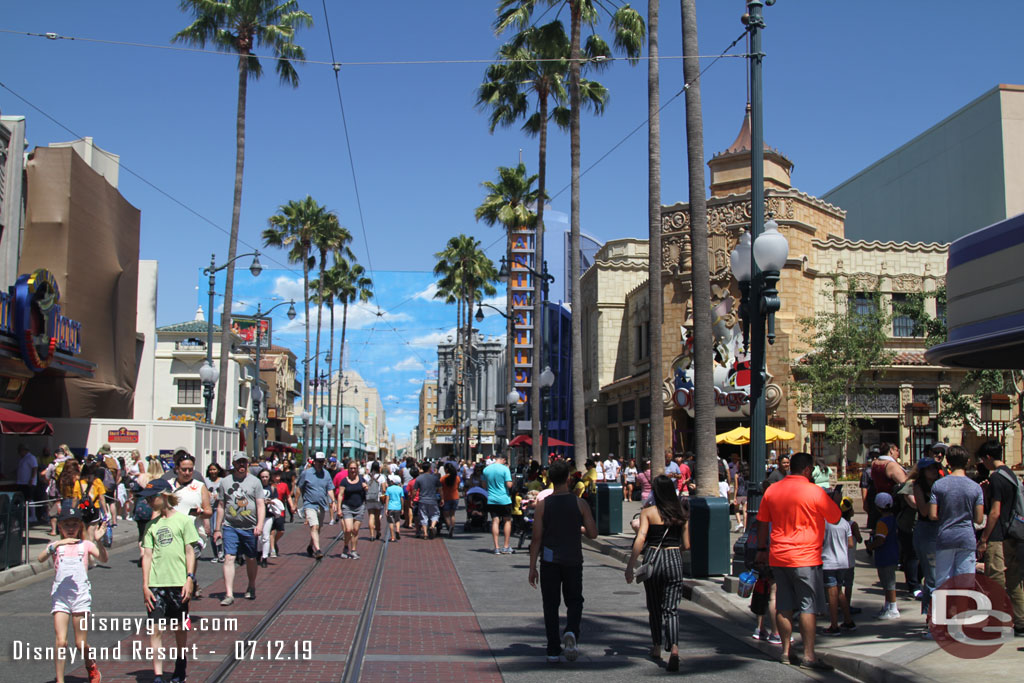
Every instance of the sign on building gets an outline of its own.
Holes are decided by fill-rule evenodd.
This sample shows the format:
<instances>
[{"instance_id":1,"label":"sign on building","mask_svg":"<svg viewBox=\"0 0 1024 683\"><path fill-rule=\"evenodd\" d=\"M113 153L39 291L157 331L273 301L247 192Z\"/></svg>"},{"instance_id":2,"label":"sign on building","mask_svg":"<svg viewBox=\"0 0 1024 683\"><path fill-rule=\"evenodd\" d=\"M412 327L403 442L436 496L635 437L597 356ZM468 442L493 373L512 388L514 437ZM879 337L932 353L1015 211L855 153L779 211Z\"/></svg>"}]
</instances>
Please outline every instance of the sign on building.
<instances>
[{"instance_id":1,"label":"sign on building","mask_svg":"<svg viewBox=\"0 0 1024 683\"><path fill-rule=\"evenodd\" d=\"M537 270L536 257L536 231L531 228L519 228L512 233L511 263L509 269L509 283L512 301L512 325L513 329L512 352L514 371L513 383L520 396L520 402L527 402L531 385L534 347L533 341L535 329L534 320L534 279L529 269Z\"/></svg>"},{"instance_id":2,"label":"sign on building","mask_svg":"<svg viewBox=\"0 0 1024 683\"><path fill-rule=\"evenodd\" d=\"M232 316L232 332L241 338L243 346L253 348L256 346L256 336L257 322L256 318L250 317L238 317ZM271 319L262 317L259 321L260 332L259 336L260 348L269 350L271 342Z\"/></svg>"}]
</instances>

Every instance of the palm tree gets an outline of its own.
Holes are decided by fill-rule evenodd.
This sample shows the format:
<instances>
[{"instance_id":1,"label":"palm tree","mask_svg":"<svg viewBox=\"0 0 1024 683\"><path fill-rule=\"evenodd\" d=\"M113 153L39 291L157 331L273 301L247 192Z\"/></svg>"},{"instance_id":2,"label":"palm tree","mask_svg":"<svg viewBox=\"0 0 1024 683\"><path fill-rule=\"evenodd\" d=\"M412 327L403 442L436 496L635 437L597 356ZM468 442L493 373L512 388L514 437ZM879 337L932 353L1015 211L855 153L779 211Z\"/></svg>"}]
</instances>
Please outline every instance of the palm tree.
<instances>
[{"instance_id":1,"label":"palm tree","mask_svg":"<svg viewBox=\"0 0 1024 683\"><path fill-rule=\"evenodd\" d=\"M311 15L299 9L297 0L181 0L180 5L183 11L191 12L195 21L172 37L172 41L203 47L210 43L218 50L238 55L238 85L236 123L236 160L233 203L220 338L220 371L216 418L218 424L225 425L227 372L229 359L234 275L234 259L237 253L244 164L247 83L250 78L256 81L262 74L262 65L253 50L260 47L271 49L276 62L276 69L282 82L297 88L299 79L290 59L304 59L304 50L293 42L297 28L313 25Z\"/></svg>"},{"instance_id":2,"label":"palm tree","mask_svg":"<svg viewBox=\"0 0 1024 683\"><path fill-rule=\"evenodd\" d=\"M437 261L433 273L440 278L436 298L455 299L457 304L458 324L465 320L465 327L455 342L463 344L461 373L465 376L465 365L469 354L472 330L472 304L486 296L493 296L497 291L493 284L497 279L497 272L493 263L480 248L480 241L470 236L461 234L448 240L445 250L435 254ZM457 400L456 407L465 398L460 391Z\"/></svg>"},{"instance_id":3,"label":"palm tree","mask_svg":"<svg viewBox=\"0 0 1024 683\"><path fill-rule=\"evenodd\" d=\"M334 265L327 275L329 284L333 289L335 298L342 303L343 309L341 343L339 351L339 369L338 398L336 412L337 437L338 442L337 453L341 452L341 433L343 426L343 390L342 383L344 354L347 330L347 314L350 303L370 301L373 291L373 281L366 276L364 268L356 262L336 253ZM331 310L332 343L333 345L333 306Z\"/></svg>"},{"instance_id":4,"label":"palm tree","mask_svg":"<svg viewBox=\"0 0 1024 683\"><path fill-rule=\"evenodd\" d=\"M278 212L268 219L269 227L262 232L263 245L289 249L288 260L292 263L301 263L303 268L303 293L305 317L305 347L303 387L303 411L309 408L309 382L308 363L310 359L309 308L310 294L309 270L312 264L310 254L318 231L324 223L338 220L326 207L317 203L310 195L302 200L292 200L280 206Z\"/></svg>"},{"instance_id":5,"label":"palm tree","mask_svg":"<svg viewBox=\"0 0 1024 683\"><path fill-rule=\"evenodd\" d=\"M564 130L568 130L569 114L565 84L567 78L570 49L568 37L561 22L555 21L540 27L529 27L517 34L498 50L499 62L488 67L484 82L478 90L478 105L490 110L490 130L492 134L497 126L509 127L525 118L522 128L529 135L539 137L537 195L546 198L546 166L548 122L553 121ZM543 368L543 323L542 279L534 277L534 343L532 378L538 378ZM530 400L532 422L533 460L540 462L542 455L539 414L541 402L539 382L532 381ZM608 91L601 84L591 81L583 81L583 101L599 113L603 110ZM544 263L544 227L543 218L545 202L536 203L536 232L535 263L539 271ZM530 95L535 101L535 109L531 114Z\"/></svg>"},{"instance_id":6,"label":"palm tree","mask_svg":"<svg viewBox=\"0 0 1024 683\"><path fill-rule=\"evenodd\" d=\"M570 267L571 289L572 387L575 454L577 468L582 470L587 456L586 426L583 383L582 354L582 305L579 286L580 270L580 112L582 104L581 71L584 61L596 68L607 66L610 60L594 58L609 54L606 42L595 33L591 33L584 46L580 44L583 24L593 27L598 17L597 5L603 8L609 4L592 0L545 0L545 4L554 7L568 7L570 19L570 61L569 65L571 188L570 211ZM633 64L640 54L645 31L643 18L627 4L611 13L611 24L615 35L614 42ZM514 25L521 30L527 26L534 10L540 0L500 0L495 28L501 32Z\"/></svg>"},{"instance_id":7,"label":"palm tree","mask_svg":"<svg viewBox=\"0 0 1024 683\"><path fill-rule=\"evenodd\" d=\"M700 70L695 0L681 0L684 82L689 84L685 94L687 152L689 184L689 208L691 232L691 274L693 310L694 420L695 447L697 458L697 494L703 496L716 496L717 484L713 374L713 353L711 318L711 301L703 145L703 131L700 89Z\"/></svg>"},{"instance_id":8,"label":"palm tree","mask_svg":"<svg viewBox=\"0 0 1024 683\"><path fill-rule=\"evenodd\" d=\"M329 217L320 223L314 232L312 243L312 247L317 250L319 257L319 276L315 290L315 300L317 304L317 316L315 350L313 355L314 363L314 376L320 381L319 365L320 359L320 346L322 326L322 309L326 294L320 289L320 285L323 281L329 255L340 252L350 258L355 258L348 246L352 240L352 236L348 230L341 225L336 215L329 213ZM316 392L313 396L313 414L317 413L320 393Z\"/></svg>"},{"instance_id":9,"label":"palm tree","mask_svg":"<svg viewBox=\"0 0 1024 683\"><path fill-rule=\"evenodd\" d=\"M662 397L662 378L666 375L662 366L662 349L663 297L662 284L660 152L661 148L659 103L660 87L658 36L660 0L648 0L648 53L649 165L649 274L648 282L649 310L649 333L654 335L653 344L649 339L650 355L649 359L650 421L650 458L652 475L663 474L666 462L662 456L665 449L664 426L664 401Z\"/></svg>"},{"instance_id":10,"label":"palm tree","mask_svg":"<svg viewBox=\"0 0 1024 683\"><path fill-rule=\"evenodd\" d=\"M507 231L506 254L507 263L511 264L512 233L518 228L539 225L538 216L529 207L536 206L540 212L545 201L538 201L540 190L532 190L533 183L539 179L539 175L528 176L525 164L514 167L498 167L498 182L486 181L482 185L489 191L483 203L475 209L475 218L491 226L500 225ZM510 393L514 385L514 363L507 364L507 386ZM510 344L513 337L513 319L509 314L506 325L506 338ZM506 311L512 312L512 300L511 287L506 287ZM511 437L511 405L507 405L506 422L509 427L507 436ZM539 354L534 353L534 378L539 377L536 367ZM531 396L531 406L540 406L540 401ZM535 448L533 458L539 462L540 452ZM540 148L546 148L546 135ZM542 238L539 234L536 242L540 244ZM507 350L511 359L511 345ZM534 438L534 443L539 445L539 439ZM535 322L539 320L535 309ZM535 300L541 298L535 292ZM537 382L531 384L540 387ZM540 329L535 324L535 331ZM535 427L538 422L534 420Z\"/></svg>"}]
</instances>

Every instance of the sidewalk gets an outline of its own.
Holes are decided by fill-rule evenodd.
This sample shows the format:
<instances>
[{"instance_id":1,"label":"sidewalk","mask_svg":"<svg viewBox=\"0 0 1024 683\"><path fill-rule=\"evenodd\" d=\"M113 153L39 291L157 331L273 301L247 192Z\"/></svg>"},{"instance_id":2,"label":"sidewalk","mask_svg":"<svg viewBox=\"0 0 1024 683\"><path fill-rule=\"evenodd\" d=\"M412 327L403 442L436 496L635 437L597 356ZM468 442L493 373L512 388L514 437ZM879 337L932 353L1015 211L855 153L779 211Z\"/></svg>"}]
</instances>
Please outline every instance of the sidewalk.
<instances>
[{"instance_id":1,"label":"sidewalk","mask_svg":"<svg viewBox=\"0 0 1024 683\"><path fill-rule=\"evenodd\" d=\"M49 528L48 523L32 523L29 528L29 538L30 554L28 564L23 562L0 572L0 588L39 574L52 573L53 569L51 563L40 563L35 561L39 553L44 549L46 545L59 537L48 536ZM131 520L118 520L114 533L111 551L131 544L137 543L138 535L136 523ZM21 545L17 557L24 558L24 545Z\"/></svg>"},{"instance_id":2,"label":"sidewalk","mask_svg":"<svg viewBox=\"0 0 1024 683\"><path fill-rule=\"evenodd\" d=\"M854 617L858 626L857 631L836 637L824 636L821 631L828 625L827 618L819 617L816 650L839 671L863 681L905 683L926 681L975 680L989 676L1002 678L1018 662L1022 641L1007 643L995 653L980 659L961 659L948 654L933 641L922 637L925 632L924 621L919 602L898 591L901 618L890 621L876 621L870 616L882 606L882 592L877 585L877 574L862 546L858 549L853 604L864 611ZM749 610L749 599L742 599L734 592L738 582L733 576L707 579L687 579L687 599L736 623L747 623L752 633L756 619ZM634 536L628 524L640 507L640 503L628 502L623 505L623 534L600 536L595 540L583 539L588 545L624 563L628 561ZM754 646L768 654L777 655L780 647L758 642ZM858 515L857 523L864 527L864 515ZM730 548L739 535L731 533Z\"/></svg>"}]
</instances>

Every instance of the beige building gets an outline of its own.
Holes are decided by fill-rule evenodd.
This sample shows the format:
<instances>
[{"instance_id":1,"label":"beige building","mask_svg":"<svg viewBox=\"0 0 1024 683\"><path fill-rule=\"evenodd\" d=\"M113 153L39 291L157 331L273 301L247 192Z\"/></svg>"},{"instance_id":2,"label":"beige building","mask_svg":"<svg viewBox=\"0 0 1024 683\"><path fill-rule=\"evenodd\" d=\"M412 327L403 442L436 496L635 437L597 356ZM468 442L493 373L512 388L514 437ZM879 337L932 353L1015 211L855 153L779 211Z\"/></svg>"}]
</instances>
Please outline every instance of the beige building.
<instances>
[{"instance_id":1,"label":"beige building","mask_svg":"<svg viewBox=\"0 0 1024 683\"><path fill-rule=\"evenodd\" d=\"M352 406L357 410L359 422L363 425L367 453L369 458L382 457L389 451L390 436L387 431L386 416L379 392L375 387L370 387L357 371L350 369L343 374L335 373L330 387L332 406L338 406L339 378L343 405Z\"/></svg>"},{"instance_id":2,"label":"beige building","mask_svg":"<svg viewBox=\"0 0 1024 683\"><path fill-rule=\"evenodd\" d=\"M612 452L628 458L648 457L650 413L650 343L662 343L663 367L655 370L662 390L666 447L678 452L693 449L691 352L692 302L688 204L663 207L663 288L664 320L660 326L650 324L646 240L617 240L607 243L582 279L584 363L589 452ZM791 387L800 379L791 371L804 351L802 322L832 303L825 290L837 279L854 292L880 292L883 307L914 293L929 293L944 284L948 245L935 244L851 241L844 238L844 210L791 187L792 163L778 151L765 147L766 206L791 246L778 286L783 306L776 316L776 342L768 348L768 423L797 434L785 447L818 452L836 462L841 451L812 436L823 420L813 407L800 405ZM738 287L732 278L729 255L750 222L749 114L734 144L710 160L712 194L708 202L709 259L712 290L717 428L718 433L749 423L749 373L742 344ZM854 463L870 446L884 439L918 455L926 442L942 439L955 443L961 440L960 428L940 428L936 420L942 390L956 387L964 372L927 364L924 358L924 340L905 317L895 317L887 344L895 353L893 364L870 379L879 390L865 407L861 430L846 456ZM962 439L970 449L979 439L980 424L966 429ZM1010 431L1005 438L1009 454L1019 454ZM935 298L928 298L925 305L936 315Z\"/></svg>"},{"instance_id":3,"label":"beige building","mask_svg":"<svg viewBox=\"0 0 1024 683\"><path fill-rule=\"evenodd\" d=\"M433 446L432 434L438 418L437 413L438 398L437 393L437 379L426 379L422 384L418 398L418 419L414 441L412 442L415 446L415 457L423 459L430 457Z\"/></svg>"},{"instance_id":4,"label":"beige building","mask_svg":"<svg viewBox=\"0 0 1024 683\"><path fill-rule=\"evenodd\" d=\"M301 384L296 380L297 366L297 357L289 348L273 345L268 350L262 350L260 360L260 378L265 387L265 398L266 440L292 444L297 440L292 432L295 415L294 411L296 398L301 396Z\"/></svg>"}]
</instances>

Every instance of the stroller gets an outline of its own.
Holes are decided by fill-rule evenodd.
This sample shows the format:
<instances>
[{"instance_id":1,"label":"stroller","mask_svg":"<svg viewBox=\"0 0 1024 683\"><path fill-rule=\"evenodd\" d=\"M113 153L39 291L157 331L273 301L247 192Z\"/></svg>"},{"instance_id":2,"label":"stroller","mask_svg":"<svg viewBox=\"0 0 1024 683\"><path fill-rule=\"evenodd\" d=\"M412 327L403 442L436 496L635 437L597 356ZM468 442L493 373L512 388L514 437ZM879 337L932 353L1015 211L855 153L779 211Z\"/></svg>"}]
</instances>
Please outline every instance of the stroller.
<instances>
[{"instance_id":1,"label":"stroller","mask_svg":"<svg viewBox=\"0 0 1024 683\"><path fill-rule=\"evenodd\" d=\"M528 539L532 539L535 505L529 505L525 499L521 505L522 515L513 518L517 521L517 527L514 532L518 537L518 543L517 548L522 549L524 544Z\"/></svg>"},{"instance_id":2,"label":"stroller","mask_svg":"<svg viewBox=\"0 0 1024 683\"><path fill-rule=\"evenodd\" d=\"M464 526L465 532L476 531L484 531L486 527L487 515L486 511L487 501L487 492L483 489L479 487L472 487L466 491L465 497L466 515L466 520Z\"/></svg>"}]
</instances>

